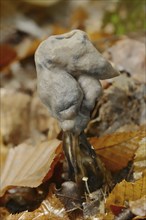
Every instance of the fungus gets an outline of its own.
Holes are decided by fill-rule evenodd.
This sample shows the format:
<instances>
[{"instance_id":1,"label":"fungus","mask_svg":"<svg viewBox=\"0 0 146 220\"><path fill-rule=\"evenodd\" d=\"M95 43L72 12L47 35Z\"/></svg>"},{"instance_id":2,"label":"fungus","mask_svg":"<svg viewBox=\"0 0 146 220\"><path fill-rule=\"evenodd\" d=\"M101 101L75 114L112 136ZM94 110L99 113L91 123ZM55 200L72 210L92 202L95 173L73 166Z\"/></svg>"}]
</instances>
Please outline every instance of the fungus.
<instances>
[{"instance_id":1,"label":"fungus","mask_svg":"<svg viewBox=\"0 0 146 220\"><path fill-rule=\"evenodd\" d=\"M69 180L75 181L79 185L82 190L83 181L87 176L87 181L85 188L88 191L93 191L100 187L104 180L104 169L98 159L92 146L89 144L83 131L86 127L90 119L90 115L94 107L96 101L98 100L102 93L102 88L99 80L111 78L120 75L111 65L96 49L89 40L86 33L80 30L74 30L67 33L55 36L51 36L40 44L35 54L35 59L38 83L38 92L41 99L48 109L51 115L58 120L64 133L63 144L63 148L68 162L69 170ZM88 190L86 188L88 182Z\"/></svg>"}]
</instances>

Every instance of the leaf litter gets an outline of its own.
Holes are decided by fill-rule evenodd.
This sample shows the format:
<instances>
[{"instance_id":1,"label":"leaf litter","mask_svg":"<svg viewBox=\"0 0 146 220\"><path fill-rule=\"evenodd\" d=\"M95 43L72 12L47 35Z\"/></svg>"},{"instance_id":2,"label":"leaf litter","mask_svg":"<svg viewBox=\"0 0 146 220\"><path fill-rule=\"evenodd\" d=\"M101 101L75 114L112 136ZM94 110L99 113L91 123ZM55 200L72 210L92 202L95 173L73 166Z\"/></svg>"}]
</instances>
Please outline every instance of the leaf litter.
<instances>
[{"instance_id":1,"label":"leaf litter","mask_svg":"<svg viewBox=\"0 0 146 220\"><path fill-rule=\"evenodd\" d=\"M115 10L116 4L107 4L103 2L88 1L84 1L84 5L75 1L70 1L68 5L64 5L63 2L54 0L52 6L41 6L45 9L40 11L37 7L23 1L12 6L11 1L2 2L5 6L2 15L2 31L1 46L9 49L2 51L3 55L1 61L1 86L5 91L4 95L2 94L3 107L1 117L2 124L1 131L1 173L3 178L2 183L2 192L6 191L5 196L0 198L0 203L9 201L10 198L14 198L15 202L21 198L23 202L29 203L30 197L34 202L34 198L40 199L38 206L32 211L27 210L18 214L13 215L8 212L5 207L0 207L0 212L2 219L76 219L88 219L113 220L117 214L117 219L123 219L119 216L125 215L124 210L132 214L132 219L145 219L145 168L145 146L146 128L142 126L146 121L145 89L144 76L145 69L144 38L140 32L135 36L121 36L113 35L112 29L108 32L109 26L101 31L102 21L104 13L102 9L106 6L107 10ZM104 54L122 73L120 77L116 79L101 82L104 88L104 93L102 98L97 104L91 121L86 131L90 138L90 142L94 147L97 154L111 173L120 176L120 180L116 177L115 186L109 195L103 194L104 199L98 200L99 195L96 191L96 197L88 198L83 209L79 206L77 210L68 213L58 197L54 196L56 191L47 194L51 187L50 182L58 185L58 179L62 173L62 152L60 141L54 139L61 136L60 130L58 124L49 115L44 107L40 103L37 97L36 90L36 80L35 69L33 61L33 55L39 43L47 36L53 34L58 34L66 32L74 28L78 28L86 31L95 46L101 51L106 50ZM39 191L45 193L45 197L41 200L35 193ZM66 17L62 14L58 15L58 8L60 12L67 9L68 13ZM118 214L113 213L112 207L119 209ZM52 143L57 143L52 146L49 140L53 138ZM45 184L45 191L42 191L42 184ZM51 179L55 172L57 177L53 179ZM97 5L101 12L97 13ZM25 141L30 137L32 141ZM28 25L19 25L23 23ZM129 180L126 176L130 176ZM9 168L7 171L5 167ZM5 201L2 199L9 199Z\"/></svg>"},{"instance_id":2,"label":"leaf litter","mask_svg":"<svg viewBox=\"0 0 146 220\"><path fill-rule=\"evenodd\" d=\"M10 187L15 186L36 187L41 184L45 176L49 170L54 158L56 154L61 154L61 149L60 142L57 140L51 140L53 141L41 143L39 147L33 147L27 143L21 145L14 149L10 149L9 156L11 159L15 154L15 164L13 158L12 160L8 159L3 173L2 179L6 181L2 181L3 193ZM100 138L91 138L90 143L95 147L97 154L102 155L106 155L104 160L103 160L108 169L113 172L118 171L127 166L129 160L133 160L135 153L137 156L137 151L141 149L142 144L144 140L145 132L145 126L143 126L138 130L130 132L117 133L112 135L107 135ZM126 201L132 201L140 199L144 194L146 190L145 181L145 176L134 182L128 182L124 180L116 185L109 196L106 199L106 213L110 212L110 205L120 206L125 204ZM89 206L86 212L90 214L86 216L84 208L83 212L86 217L91 214ZM121 155L125 160L124 164L122 161L117 155ZM115 154L115 159L111 161L111 154ZM37 158L42 158L40 155L43 153L44 157L42 160ZM9 168L10 167L13 172L8 172ZM32 168L32 165L34 170L30 169L30 162ZM48 157L50 151L53 154ZM125 152L129 152L127 156L125 156ZM21 163L22 161L23 172L21 168ZM90 208L91 206L91 200L89 200ZM26 164L26 159L28 167L23 165ZM30 214L26 212L24 215ZM35 215L32 211L31 215ZM49 143L50 148L47 147ZM24 158L24 151L26 156ZM123 150L125 146L126 150ZM40 163L36 163L37 160ZM117 169L113 169L114 166ZM19 163L19 169L18 166L18 161ZM56 151L58 147L58 152ZM104 150L104 153L101 151ZM9 173L9 176L6 174ZM13 162L11 165L11 161ZM31 158L31 160L28 159ZM102 215L105 216L105 214Z\"/></svg>"}]
</instances>

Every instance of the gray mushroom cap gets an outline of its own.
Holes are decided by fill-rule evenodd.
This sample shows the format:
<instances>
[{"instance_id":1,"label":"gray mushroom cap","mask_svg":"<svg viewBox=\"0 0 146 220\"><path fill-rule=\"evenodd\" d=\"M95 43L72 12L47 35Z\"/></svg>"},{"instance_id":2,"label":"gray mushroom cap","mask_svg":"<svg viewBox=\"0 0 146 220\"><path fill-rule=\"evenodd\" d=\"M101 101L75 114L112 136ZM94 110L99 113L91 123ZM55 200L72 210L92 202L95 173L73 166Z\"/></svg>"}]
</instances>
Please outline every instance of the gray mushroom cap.
<instances>
[{"instance_id":1,"label":"gray mushroom cap","mask_svg":"<svg viewBox=\"0 0 146 220\"><path fill-rule=\"evenodd\" d=\"M59 120L61 126L64 131L71 131L78 134L86 127L90 119L90 113L94 106L96 101L100 96L102 92L101 83L100 85L99 79L106 79L114 77L119 75L118 73L111 65L96 49L89 40L85 32L78 30L74 30L65 34L52 36L47 39L40 44L35 54L35 60L37 72L38 84L38 92L42 101L47 107L52 116L53 116Z\"/></svg>"}]
</instances>

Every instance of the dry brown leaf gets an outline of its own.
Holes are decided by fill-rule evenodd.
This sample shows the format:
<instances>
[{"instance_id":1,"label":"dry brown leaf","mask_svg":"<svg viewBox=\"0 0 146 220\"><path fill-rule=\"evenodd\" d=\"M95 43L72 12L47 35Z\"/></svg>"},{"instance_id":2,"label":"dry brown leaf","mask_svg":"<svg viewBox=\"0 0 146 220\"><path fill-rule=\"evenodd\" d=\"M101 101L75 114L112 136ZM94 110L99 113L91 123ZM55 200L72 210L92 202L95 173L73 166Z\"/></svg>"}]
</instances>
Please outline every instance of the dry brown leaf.
<instances>
[{"instance_id":1,"label":"dry brown leaf","mask_svg":"<svg viewBox=\"0 0 146 220\"><path fill-rule=\"evenodd\" d=\"M122 75L114 79L114 84L112 83L104 92L102 99L99 100L94 111L93 119L89 124L87 129L87 133L91 136L110 134L114 133L118 129L125 125L131 124L130 125L134 124L141 125L146 124L146 119L145 96L145 86L144 84L140 84L135 80L131 77L126 76L126 73L123 73Z\"/></svg>"},{"instance_id":2,"label":"dry brown leaf","mask_svg":"<svg viewBox=\"0 0 146 220\"><path fill-rule=\"evenodd\" d=\"M96 152L101 158L105 164L106 167L113 172L118 171L122 169L127 166L128 162L132 160L135 152L139 147L140 142L146 135L144 126L142 126L136 131L128 132L124 132L107 135L104 136L99 138L95 138L95 137L90 139L90 143L94 146Z\"/></svg>"},{"instance_id":3,"label":"dry brown leaf","mask_svg":"<svg viewBox=\"0 0 146 220\"><path fill-rule=\"evenodd\" d=\"M145 172L146 168L146 137L142 139L139 143L140 146L135 153L134 162L133 167L134 165L134 173L133 175L135 180L136 180L142 177L142 173Z\"/></svg>"},{"instance_id":4,"label":"dry brown leaf","mask_svg":"<svg viewBox=\"0 0 146 220\"><path fill-rule=\"evenodd\" d=\"M103 38L105 39L111 36L112 35L102 32L90 32L92 33L88 33L90 40L94 42L100 39L104 39Z\"/></svg>"},{"instance_id":5,"label":"dry brown leaf","mask_svg":"<svg viewBox=\"0 0 146 220\"><path fill-rule=\"evenodd\" d=\"M131 212L135 215L141 217L146 217L146 195L141 198L135 201L130 201L129 204Z\"/></svg>"},{"instance_id":6,"label":"dry brown leaf","mask_svg":"<svg viewBox=\"0 0 146 220\"><path fill-rule=\"evenodd\" d=\"M101 31L93 31L95 32L91 31L93 32L88 31L88 35L90 40L94 43L95 47L102 52L105 51L107 51L107 49L115 44L121 37L122 36L114 36L109 33L107 33L103 31L99 30Z\"/></svg>"},{"instance_id":7,"label":"dry brown leaf","mask_svg":"<svg viewBox=\"0 0 146 220\"><path fill-rule=\"evenodd\" d=\"M146 218L146 216L142 217L138 216L135 217L131 220L140 220L144 219L145 220Z\"/></svg>"},{"instance_id":8,"label":"dry brown leaf","mask_svg":"<svg viewBox=\"0 0 146 220\"><path fill-rule=\"evenodd\" d=\"M77 10L76 8L72 14L71 19L70 23L71 21L71 26L75 28L81 27L84 26L84 23L88 17L88 14L86 10L82 7L78 7Z\"/></svg>"},{"instance_id":9,"label":"dry brown leaf","mask_svg":"<svg viewBox=\"0 0 146 220\"><path fill-rule=\"evenodd\" d=\"M34 54L34 53L38 46L38 45L42 42L40 41L44 39L33 39L30 37L26 37L22 39L21 40L21 41L16 44L11 45L7 44L1 44L0 47L0 69L5 70L4 68L9 68L11 63L14 61L19 60L25 59L26 58ZM13 28L17 29L15 22L16 24L15 20L13 25L16 26ZM14 16L16 16L15 19L16 20L18 19L16 13ZM14 37L12 33L12 37L10 34L9 38ZM10 26L6 24L7 28ZM31 29L32 31L33 27L33 25ZM20 20L21 23L21 18L19 18ZM8 19L11 19L11 15L10 18ZM34 33L34 31L31 32ZM29 32L29 27L28 30ZM1 31L4 32L6 31ZM43 36L43 31L42 34ZM11 4L10 2L9 4Z\"/></svg>"},{"instance_id":10,"label":"dry brown leaf","mask_svg":"<svg viewBox=\"0 0 146 220\"><path fill-rule=\"evenodd\" d=\"M0 47L0 69L2 69L7 66L15 60L16 60L17 56L17 54L14 48L7 44L1 44Z\"/></svg>"},{"instance_id":11,"label":"dry brown leaf","mask_svg":"<svg viewBox=\"0 0 146 220\"><path fill-rule=\"evenodd\" d=\"M28 48L25 53L25 55L24 53L22 57L19 57L19 60L21 58L22 59L26 58L30 56L34 55L35 52L41 42L41 40L35 39L37 40L33 40Z\"/></svg>"},{"instance_id":12,"label":"dry brown leaf","mask_svg":"<svg viewBox=\"0 0 146 220\"><path fill-rule=\"evenodd\" d=\"M31 110L30 108L31 114L31 118L30 123L31 131L38 130L40 132L45 132L49 130L48 134L48 138L49 140L57 138L57 135L60 133L61 129L57 120L49 115L48 109L44 107L44 106L39 98L40 97L35 96L32 98L31 105Z\"/></svg>"},{"instance_id":13,"label":"dry brown leaf","mask_svg":"<svg viewBox=\"0 0 146 220\"><path fill-rule=\"evenodd\" d=\"M146 59L145 46L144 42L140 42L136 40L127 38L118 41L115 45L108 49L108 50L104 55L112 61L120 70L124 70L131 74L134 78L141 82L145 82L145 77ZM118 57L117 55L118 53Z\"/></svg>"},{"instance_id":14,"label":"dry brown leaf","mask_svg":"<svg viewBox=\"0 0 146 220\"><path fill-rule=\"evenodd\" d=\"M41 204L39 208L31 212L26 211L18 214L13 215L9 215L6 219L7 220L19 220L21 219L26 220L30 219L28 220L61 220L61 219L65 220L69 220L68 215L67 217L67 212L66 212L64 207L61 202L60 202L58 198L55 197L55 195L50 195L52 196L48 196Z\"/></svg>"},{"instance_id":15,"label":"dry brown leaf","mask_svg":"<svg viewBox=\"0 0 146 220\"><path fill-rule=\"evenodd\" d=\"M114 219L114 215L111 213L107 213L104 215L103 216L102 220L113 220Z\"/></svg>"},{"instance_id":16,"label":"dry brown leaf","mask_svg":"<svg viewBox=\"0 0 146 220\"><path fill-rule=\"evenodd\" d=\"M2 220L6 220L9 215L9 212L5 209L7 208L1 207L0 208L0 219Z\"/></svg>"},{"instance_id":17,"label":"dry brown leaf","mask_svg":"<svg viewBox=\"0 0 146 220\"><path fill-rule=\"evenodd\" d=\"M22 60L30 56L32 56L35 52L38 46L41 42L41 40L35 39L37 40L33 40L30 38L24 38L22 42L18 44L15 48L17 52L18 58L18 60Z\"/></svg>"},{"instance_id":18,"label":"dry brown leaf","mask_svg":"<svg viewBox=\"0 0 146 220\"><path fill-rule=\"evenodd\" d=\"M61 0L48 0L50 1L42 0L20 0L29 4L32 4L38 6L42 6L46 7L47 6L51 6L55 4Z\"/></svg>"},{"instance_id":19,"label":"dry brown leaf","mask_svg":"<svg viewBox=\"0 0 146 220\"><path fill-rule=\"evenodd\" d=\"M26 143L20 144L18 147L10 149L8 155L5 166L2 173L1 180L1 188L0 195L2 196L5 192L6 190L12 186L38 187L43 181L44 178L50 169L51 172L51 166L56 156L56 153L58 156L61 149L60 147L58 148L60 141L56 139L53 139L55 140L43 142L37 146L33 146L32 144Z\"/></svg>"},{"instance_id":20,"label":"dry brown leaf","mask_svg":"<svg viewBox=\"0 0 146 220\"><path fill-rule=\"evenodd\" d=\"M52 27L52 35L56 35L63 34L69 31L71 30L64 27L57 25L59 24L54 24Z\"/></svg>"},{"instance_id":21,"label":"dry brown leaf","mask_svg":"<svg viewBox=\"0 0 146 220\"><path fill-rule=\"evenodd\" d=\"M1 108L0 121L1 125L0 130L1 130L1 134L5 143L11 143L15 145L17 145L18 144L29 136L29 113L30 103L31 99L29 95L9 89L1 89Z\"/></svg>"},{"instance_id":22,"label":"dry brown leaf","mask_svg":"<svg viewBox=\"0 0 146 220\"><path fill-rule=\"evenodd\" d=\"M3 168L8 152L8 148L4 145L3 140L1 133L0 134L0 175L2 172Z\"/></svg>"},{"instance_id":23,"label":"dry brown leaf","mask_svg":"<svg viewBox=\"0 0 146 220\"><path fill-rule=\"evenodd\" d=\"M144 195L146 194L146 176L144 176L144 177L140 179L135 182L128 182L124 180L120 183L116 185L110 194L106 201L106 206L107 210L110 210L110 205L116 205L120 206L125 205L125 202L134 201L139 199Z\"/></svg>"}]
</instances>

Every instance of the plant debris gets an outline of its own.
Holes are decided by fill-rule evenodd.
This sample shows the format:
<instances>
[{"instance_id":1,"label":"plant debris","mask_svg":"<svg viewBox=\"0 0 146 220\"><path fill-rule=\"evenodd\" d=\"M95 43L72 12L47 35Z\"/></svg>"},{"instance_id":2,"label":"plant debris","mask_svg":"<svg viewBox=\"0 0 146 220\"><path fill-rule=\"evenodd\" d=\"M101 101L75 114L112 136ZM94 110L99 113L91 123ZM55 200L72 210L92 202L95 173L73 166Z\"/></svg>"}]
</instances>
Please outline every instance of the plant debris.
<instances>
[{"instance_id":1,"label":"plant debris","mask_svg":"<svg viewBox=\"0 0 146 220\"><path fill-rule=\"evenodd\" d=\"M1 113L0 118L1 123L0 130L0 160L1 186L0 209L0 219L5 220L46 220L50 219L59 220L127 220L146 219L146 174L145 170L146 158L145 148L146 144L146 111L145 50L145 32L144 28L145 6L144 1L133 0L131 5L131 0L103 1L86 0L82 1L46 0L23 0L17 1L7 0L1 2L1 12L0 64ZM100 80L103 90L103 95L95 104L88 127L84 130L90 144L95 150L101 164L106 167L106 174L110 172L110 187L101 183L103 179L99 178L101 185L98 190L91 192L88 186L88 179L84 175L83 180L86 185L86 192L83 197L79 195L77 185L69 179L67 162L62 151L62 131L57 121L51 117L48 111L38 98L36 74L34 59L34 54L39 44L52 35L60 35L75 29L85 31L93 44L112 65L120 71L120 76L113 79ZM81 159L85 158L86 154L83 154ZM65 56L61 54L61 60Z\"/></svg>"}]
</instances>

